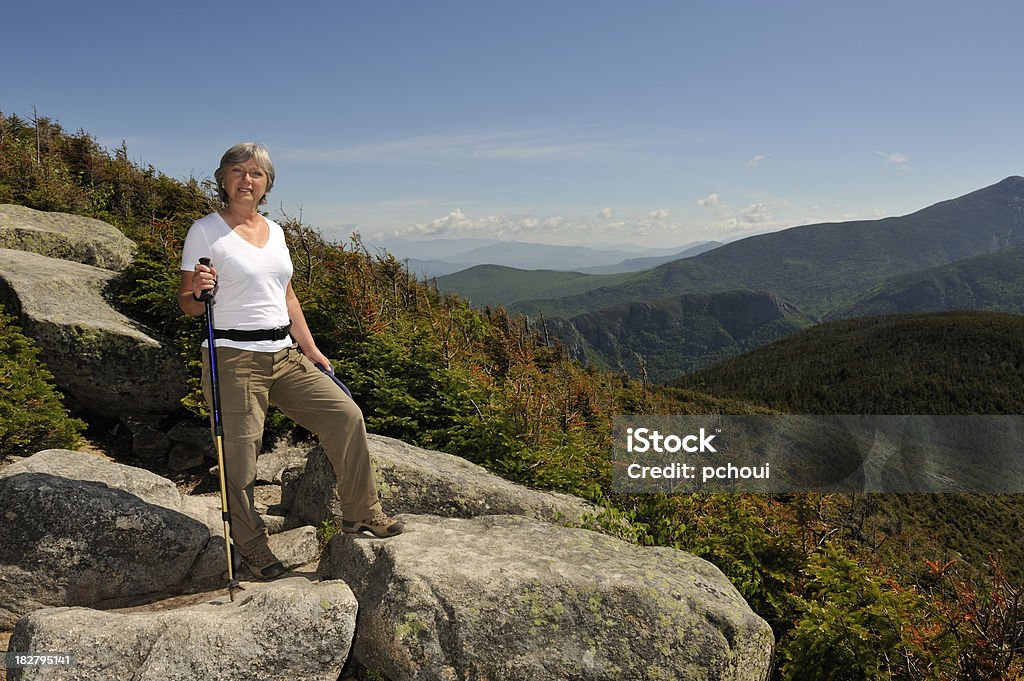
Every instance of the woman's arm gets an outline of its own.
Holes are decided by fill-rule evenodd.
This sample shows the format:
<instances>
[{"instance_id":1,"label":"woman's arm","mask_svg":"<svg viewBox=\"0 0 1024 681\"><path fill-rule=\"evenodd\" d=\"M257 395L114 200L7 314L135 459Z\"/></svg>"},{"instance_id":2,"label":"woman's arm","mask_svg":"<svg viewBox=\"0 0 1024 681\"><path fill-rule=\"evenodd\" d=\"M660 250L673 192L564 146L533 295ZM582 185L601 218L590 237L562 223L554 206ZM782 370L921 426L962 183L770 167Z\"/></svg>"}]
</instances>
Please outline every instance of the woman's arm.
<instances>
[{"instance_id":1,"label":"woman's arm","mask_svg":"<svg viewBox=\"0 0 1024 681\"><path fill-rule=\"evenodd\" d=\"M319 350L314 341L303 314L300 303L289 281L286 292L286 302L291 324L290 333L293 338L298 344L304 355L312 362L322 364L328 371L332 370L330 362Z\"/></svg>"}]
</instances>

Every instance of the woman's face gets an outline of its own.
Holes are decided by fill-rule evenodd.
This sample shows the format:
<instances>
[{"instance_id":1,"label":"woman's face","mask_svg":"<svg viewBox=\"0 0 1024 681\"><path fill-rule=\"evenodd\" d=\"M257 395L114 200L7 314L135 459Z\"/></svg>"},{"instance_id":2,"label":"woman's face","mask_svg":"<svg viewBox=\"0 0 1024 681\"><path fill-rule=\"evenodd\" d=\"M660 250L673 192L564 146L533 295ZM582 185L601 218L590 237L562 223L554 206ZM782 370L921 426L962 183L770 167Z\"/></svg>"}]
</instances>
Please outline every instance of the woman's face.
<instances>
[{"instance_id":1,"label":"woman's face","mask_svg":"<svg viewBox=\"0 0 1024 681\"><path fill-rule=\"evenodd\" d=\"M258 207L260 201L265 194L268 182L266 174L260 166L252 158L245 162L226 166L223 181L223 187L227 195L229 204L237 202L248 203Z\"/></svg>"}]
</instances>

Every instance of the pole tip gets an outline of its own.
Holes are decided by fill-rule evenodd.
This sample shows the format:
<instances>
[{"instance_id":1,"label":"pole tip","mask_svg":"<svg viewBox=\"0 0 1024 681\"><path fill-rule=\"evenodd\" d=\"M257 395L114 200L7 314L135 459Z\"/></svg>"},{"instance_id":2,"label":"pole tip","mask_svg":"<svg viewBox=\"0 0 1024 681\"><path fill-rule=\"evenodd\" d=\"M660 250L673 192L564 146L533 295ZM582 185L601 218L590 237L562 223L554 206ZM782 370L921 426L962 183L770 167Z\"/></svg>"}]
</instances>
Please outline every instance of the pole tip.
<instances>
[{"instance_id":1,"label":"pole tip","mask_svg":"<svg viewBox=\"0 0 1024 681\"><path fill-rule=\"evenodd\" d=\"M229 582L227 587L228 589L229 600L232 602L235 600L234 595L235 590L244 590L244 588L239 584L238 580L233 580Z\"/></svg>"}]
</instances>

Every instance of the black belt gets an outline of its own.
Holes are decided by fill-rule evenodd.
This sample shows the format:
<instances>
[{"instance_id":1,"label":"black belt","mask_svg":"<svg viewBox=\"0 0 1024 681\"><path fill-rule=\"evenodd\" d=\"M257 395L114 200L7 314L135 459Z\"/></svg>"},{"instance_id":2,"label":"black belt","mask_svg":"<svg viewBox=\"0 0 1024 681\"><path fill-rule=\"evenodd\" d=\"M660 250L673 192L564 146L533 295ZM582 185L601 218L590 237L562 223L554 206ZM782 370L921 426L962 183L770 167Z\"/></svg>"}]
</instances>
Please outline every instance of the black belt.
<instances>
[{"instance_id":1,"label":"black belt","mask_svg":"<svg viewBox=\"0 0 1024 681\"><path fill-rule=\"evenodd\" d=\"M261 341L265 340L274 341L285 339L288 335L290 330L291 324L270 329L245 330L229 329L214 329L214 337L236 341Z\"/></svg>"}]
</instances>

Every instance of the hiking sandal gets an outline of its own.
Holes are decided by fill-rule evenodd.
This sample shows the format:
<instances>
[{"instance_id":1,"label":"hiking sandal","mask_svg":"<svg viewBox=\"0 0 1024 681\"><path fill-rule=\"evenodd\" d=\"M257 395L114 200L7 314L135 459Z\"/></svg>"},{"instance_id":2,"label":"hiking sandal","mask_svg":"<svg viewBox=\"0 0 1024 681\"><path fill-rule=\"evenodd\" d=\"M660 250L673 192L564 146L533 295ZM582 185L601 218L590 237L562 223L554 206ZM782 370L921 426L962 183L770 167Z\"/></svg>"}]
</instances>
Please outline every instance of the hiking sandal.
<instances>
[{"instance_id":1,"label":"hiking sandal","mask_svg":"<svg viewBox=\"0 0 1024 681\"><path fill-rule=\"evenodd\" d=\"M351 534L367 532L378 538L386 538L395 536L403 532L404 526L402 522L392 519L382 511L378 511L372 518L360 521L355 521L341 520L341 528L343 532Z\"/></svg>"}]
</instances>

